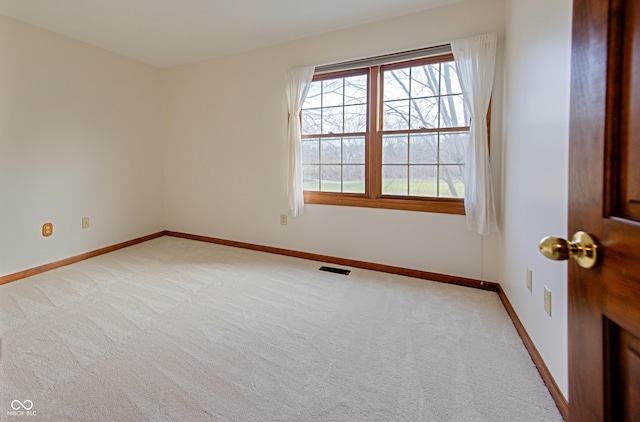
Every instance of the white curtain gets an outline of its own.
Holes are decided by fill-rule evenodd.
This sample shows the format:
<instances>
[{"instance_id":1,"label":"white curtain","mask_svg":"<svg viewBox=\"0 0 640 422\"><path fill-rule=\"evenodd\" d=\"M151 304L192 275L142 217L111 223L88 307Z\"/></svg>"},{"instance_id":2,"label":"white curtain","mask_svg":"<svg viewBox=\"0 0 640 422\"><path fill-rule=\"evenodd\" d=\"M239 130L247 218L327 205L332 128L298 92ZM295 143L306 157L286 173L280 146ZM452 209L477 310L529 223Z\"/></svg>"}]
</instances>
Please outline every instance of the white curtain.
<instances>
[{"instance_id":1,"label":"white curtain","mask_svg":"<svg viewBox=\"0 0 640 422\"><path fill-rule=\"evenodd\" d=\"M496 34L488 34L455 41L451 45L466 106L470 112L471 118L464 172L465 196L465 209L468 229L483 235L498 231L491 178L486 117L490 101L494 75L496 47Z\"/></svg>"},{"instance_id":2,"label":"white curtain","mask_svg":"<svg viewBox=\"0 0 640 422\"><path fill-rule=\"evenodd\" d=\"M310 86L313 76L315 67L302 67L289 70L286 75L286 92L289 116L288 123L289 163L288 186L288 201L289 215L294 216L302 215L304 207L302 176L301 137L300 113Z\"/></svg>"}]
</instances>

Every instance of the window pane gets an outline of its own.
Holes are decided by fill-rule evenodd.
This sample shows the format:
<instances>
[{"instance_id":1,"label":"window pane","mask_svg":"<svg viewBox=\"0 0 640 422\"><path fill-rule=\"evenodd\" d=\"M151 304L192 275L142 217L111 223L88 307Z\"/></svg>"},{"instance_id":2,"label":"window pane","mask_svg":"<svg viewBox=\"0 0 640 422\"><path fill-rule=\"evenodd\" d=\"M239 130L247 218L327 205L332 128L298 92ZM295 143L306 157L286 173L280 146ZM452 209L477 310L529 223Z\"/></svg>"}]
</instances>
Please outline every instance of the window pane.
<instances>
[{"instance_id":1,"label":"window pane","mask_svg":"<svg viewBox=\"0 0 640 422\"><path fill-rule=\"evenodd\" d=\"M440 167L439 171L440 175L440 197L464 198L464 185L462 175L463 166L445 165Z\"/></svg>"},{"instance_id":2,"label":"window pane","mask_svg":"<svg viewBox=\"0 0 640 422\"><path fill-rule=\"evenodd\" d=\"M402 100L398 101L384 102L383 119L383 130L406 130L409 126L409 100Z\"/></svg>"},{"instance_id":3,"label":"window pane","mask_svg":"<svg viewBox=\"0 0 640 422\"><path fill-rule=\"evenodd\" d=\"M410 173L409 194L412 196L422 196L437 197L438 191L437 166L433 165L418 165L410 167Z\"/></svg>"},{"instance_id":4,"label":"window pane","mask_svg":"<svg viewBox=\"0 0 640 422\"><path fill-rule=\"evenodd\" d=\"M441 97L440 123L440 127L444 128L449 127L459 127L468 126L471 121L464 105L463 98L461 94L460 95L456 95Z\"/></svg>"},{"instance_id":5,"label":"window pane","mask_svg":"<svg viewBox=\"0 0 640 422\"><path fill-rule=\"evenodd\" d=\"M411 122L410 129L433 128L437 128L438 120L438 97L430 97L432 98L418 99L411 100Z\"/></svg>"},{"instance_id":6,"label":"window pane","mask_svg":"<svg viewBox=\"0 0 640 422\"><path fill-rule=\"evenodd\" d=\"M321 168L321 185L320 190L324 192L341 192L341 165L322 165Z\"/></svg>"},{"instance_id":7,"label":"window pane","mask_svg":"<svg viewBox=\"0 0 640 422\"><path fill-rule=\"evenodd\" d=\"M310 87L305 100L303 107L304 109L309 108L318 108L322 106L321 101L321 81L315 81L310 84Z\"/></svg>"},{"instance_id":8,"label":"window pane","mask_svg":"<svg viewBox=\"0 0 640 422\"><path fill-rule=\"evenodd\" d=\"M440 164L464 164L467 144L468 132L451 132L441 134L440 141Z\"/></svg>"},{"instance_id":9,"label":"window pane","mask_svg":"<svg viewBox=\"0 0 640 422\"><path fill-rule=\"evenodd\" d=\"M343 162L347 164L365 164L365 137L350 137L348 138L344 138L343 143Z\"/></svg>"},{"instance_id":10,"label":"window pane","mask_svg":"<svg viewBox=\"0 0 640 422\"><path fill-rule=\"evenodd\" d=\"M303 165L303 190L319 191L319 166L315 165Z\"/></svg>"},{"instance_id":11,"label":"window pane","mask_svg":"<svg viewBox=\"0 0 640 422\"><path fill-rule=\"evenodd\" d=\"M344 111L345 115L344 116L345 124L344 133L351 133L366 132L367 124L367 109L366 104L359 105L345 106Z\"/></svg>"},{"instance_id":12,"label":"window pane","mask_svg":"<svg viewBox=\"0 0 640 422\"><path fill-rule=\"evenodd\" d=\"M343 168L343 192L354 193L365 193L365 165L344 165Z\"/></svg>"},{"instance_id":13,"label":"window pane","mask_svg":"<svg viewBox=\"0 0 640 422\"><path fill-rule=\"evenodd\" d=\"M302 145L302 161L303 165L312 164L320 164L319 149L319 139L302 139L301 143Z\"/></svg>"},{"instance_id":14,"label":"window pane","mask_svg":"<svg viewBox=\"0 0 640 422\"><path fill-rule=\"evenodd\" d=\"M328 108L322 108L322 134L337 133L343 133L343 107L332 107Z\"/></svg>"},{"instance_id":15,"label":"window pane","mask_svg":"<svg viewBox=\"0 0 640 422\"><path fill-rule=\"evenodd\" d=\"M411 68L411 97L413 98L437 96L439 95L439 72L440 64L434 64L432 65L419 66Z\"/></svg>"},{"instance_id":16,"label":"window pane","mask_svg":"<svg viewBox=\"0 0 640 422\"><path fill-rule=\"evenodd\" d=\"M382 194L391 195L408 195L408 169L406 165L382 165Z\"/></svg>"},{"instance_id":17,"label":"window pane","mask_svg":"<svg viewBox=\"0 0 640 422\"><path fill-rule=\"evenodd\" d=\"M344 105L357 104L366 104L367 100L367 75L360 75L344 78Z\"/></svg>"},{"instance_id":18,"label":"window pane","mask_svg":"<svg viewBox=\"0 0 640 422\"><path fill-rule=\"evenodd\" d=\"M321 109L311 109L307 110L302 110L302 133L311 135L312 134L317 134L321 133Z\"/></svg>"},{"instance_id":19,"label":"window pane","mask_svg":"<svg viewBox=\"0 0 640 422\"><path fill-rule=\"evenodd\" d=\"M438 134L416 134L410 136L409 153L409 162L412 164L437 164L438 160Z\"/></svg>"},{"instance_id":20,"label":"window pane","mask_svg":"<svg viewBox=\"0 0 640 422\"><path fill-rule=\"evenodd\" d=\"M324 107L339 106L343 105L343 77L338 79L334 79L322 81L322 106Z\"/></svg>"},{"instance_id":21,"label":"window pane","mask_svg":"<svg viewBox=\"0 0 640 422\"><path fill-rule=\"evenodd\" d=\"M462 93L456 69L455 62L448 62L442 63L441 88L441 95L456 94Z\"/></svg>"},{"instance_id":22,"label":"window pane","mask_svg":"<svg viewBox=\"0 0 640 422\"><path fill-rule=\"evenodd\" d=\"M325 138L321 140L321 164L342 164L342 151L341 138Z\"/></svg>"},{"instance_id":23,"label":"window pane","mask_svg":"<svg viewBox=\"0 0 640 422\"><path fill-rule=\"evenodd\" d=\"M408 164L408 135L383 135L383 158L382 160L383 164Z\"/></svg>"},{"instance_id":24,"label":"window pane","mask_svg":"<svg viewBox=\"0 0 640 422\"><path fill-rule=\"evenodd\" d=\"M302 116L302 133L306 135L317 134L364 133L367 129L367 75L359 75L351 77L312 82L311 86L303 107ZM346 101L347 107L342 106Z\"/></svg>"},{"instance_id":25,"label":"window pane","mask_svg":"<svg viewBox=\"0 0 640 422\"><path fill-rule=\"evenodd\" d=\"M400 69L387 71L384 72L384 77L383 81L384 85L383 89L384 91L384 101L392 100L405 99L409 99L409 90L410 84L409 67L404 69Z\"/></svg>"}]
</instances>

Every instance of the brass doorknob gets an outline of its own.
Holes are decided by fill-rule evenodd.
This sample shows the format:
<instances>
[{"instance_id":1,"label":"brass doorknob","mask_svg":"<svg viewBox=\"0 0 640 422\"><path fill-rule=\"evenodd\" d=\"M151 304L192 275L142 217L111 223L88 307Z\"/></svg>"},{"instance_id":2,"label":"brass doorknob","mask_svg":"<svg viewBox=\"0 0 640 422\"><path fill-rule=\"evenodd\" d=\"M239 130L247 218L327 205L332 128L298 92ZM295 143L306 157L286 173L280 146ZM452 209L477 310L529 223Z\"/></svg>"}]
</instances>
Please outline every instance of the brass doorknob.
<instances>
[{"instance_id":1,"label":"brass doorknob","mask_svg":"<svg viewBox=\"0 0 640 422\"><path fill-rule=\"evenodd\" d=\"M584 268L592 268L597 262L599 246L593 236L583 231L578 231L573 236L571 241L556 237L546 237L541 240L539 246L540 252L546 257L552 260L567 260L571 258L575 259L580 266Z\"/></svg>"}]
</instances>

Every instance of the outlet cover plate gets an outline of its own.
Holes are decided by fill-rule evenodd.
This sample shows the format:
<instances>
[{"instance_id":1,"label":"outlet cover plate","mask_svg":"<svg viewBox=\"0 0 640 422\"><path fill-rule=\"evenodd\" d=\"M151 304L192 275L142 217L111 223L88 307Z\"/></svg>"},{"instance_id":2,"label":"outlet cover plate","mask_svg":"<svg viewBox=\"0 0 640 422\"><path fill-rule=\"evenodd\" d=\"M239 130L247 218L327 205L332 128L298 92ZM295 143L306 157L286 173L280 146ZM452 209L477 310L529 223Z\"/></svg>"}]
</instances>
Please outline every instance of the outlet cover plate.
<instances>
[{"instance_id":1,"label":"outlet cover plate","mask_svg":"<svg viewBox=\"0 0 640 422\"><path fill-rule=\"evenodd\" d=\"M551 318L552 314L552 297L551 292L545 285L544 290L544 308L546 312Z\"/></svg>"},{"instance_id":2,"label":"outlet cover plate","mask_svg":"<svg viewBox=\"0 0 640 422\"><path fill-rule=\"evenodd\" d=\"M53 233L53 224L49 222L46 223L42 225L42 236L47 237L51 236Z\"/></svg>"}]
</instances>

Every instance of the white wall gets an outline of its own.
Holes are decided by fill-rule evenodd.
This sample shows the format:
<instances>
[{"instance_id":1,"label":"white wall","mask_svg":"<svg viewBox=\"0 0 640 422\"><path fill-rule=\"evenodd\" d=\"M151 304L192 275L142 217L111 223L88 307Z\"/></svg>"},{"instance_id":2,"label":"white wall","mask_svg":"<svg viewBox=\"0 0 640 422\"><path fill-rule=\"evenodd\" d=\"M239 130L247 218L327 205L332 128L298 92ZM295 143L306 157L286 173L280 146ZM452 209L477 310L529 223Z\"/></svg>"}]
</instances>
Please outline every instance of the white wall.
<instances>
[{"instance_id":1,"label":"white wall","mask_svg":"<svg viewBox=\"0 0 640 422\"><path fill-rule=\"evenodd\" d=\"M61 259L164 229L162 209L162 155L160 137L161 99L160 70L14 20L0 16L0 167L0 276ZM49 221L54 224L54 235L48 239L41 236L41 225ZM90 217L91 228L81 230L81 217Z\"/></svg>"},{"instance_id":2,"label":"white wall","mask_svg":"<svg viewBox=\"0 0 640 422\"><path fill-rule=\"evenodd\" d=\"M537 245L541 238L548 235L567 236L568 162L571 0L508 0L506 10L505 83L503 161L503 215L504 229L501 236L500 281L510 301L565 397L568 391L567 340L567 264L547 260L538 252ZM552 291L552 318L548 317L543 308L543 289L545 285ZM526 267L533 269L533 293L526 290Z\"/></svg>"},{"instance_id":3,"label":"white wall","mask_svg":"<svg viewBox=\"0 0 640 422\"><path fill-rule=\"evenodd\" d=\"M498 236L484 238L466 231L464 217L440 214L318 205L307 205L304 216L290 219L287 227L279 226L279 214L287 212L286 189L287 155L286 126L287 118L284 81L285 70L295 66L324 64L444 43L454 39L495 31L502 37L504 8L502 0L478 0L378 23L358 27L242 54L169 69L164 72L166 203L166 229L392 265L479 279L498 280ZM492 158L500 162L501 98L501 83L497 83L493 105ZM495 79L501 82L501 64Z\"/></svg>"}]
</instances>

